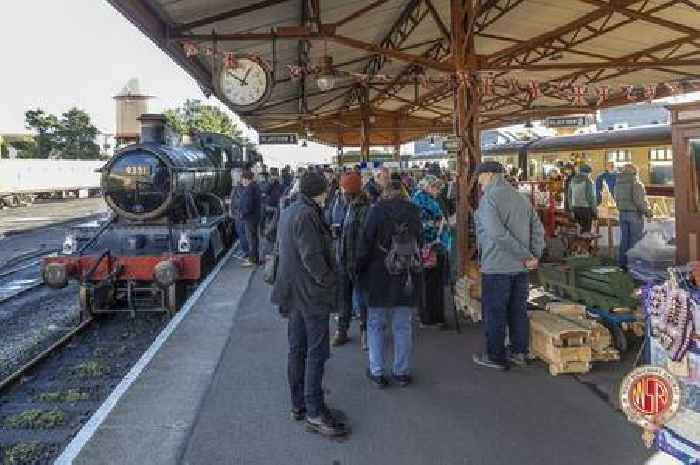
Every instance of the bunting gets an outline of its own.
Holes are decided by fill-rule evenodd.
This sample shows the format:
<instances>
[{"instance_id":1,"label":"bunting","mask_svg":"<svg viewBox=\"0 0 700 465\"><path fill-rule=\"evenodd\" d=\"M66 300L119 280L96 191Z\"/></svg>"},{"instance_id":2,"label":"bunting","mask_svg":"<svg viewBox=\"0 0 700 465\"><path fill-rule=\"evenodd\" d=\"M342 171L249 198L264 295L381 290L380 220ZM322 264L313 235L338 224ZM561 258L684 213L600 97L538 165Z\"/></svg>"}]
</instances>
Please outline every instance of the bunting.
<instances>
[{"instance_id":1,"label":"bunting","mask_svg":"<svg viewBox=\"0 0 700 465\"><path fill-rule=\"evenodd\" d=\"M611 100L611 89L609 85L591 86L579 81L572 82L554 81L543 84L536 80L521 81L510 78L496 78L492 72L479 72L474 74L464 71L441 77L430 77L422 73L407 77L406 82L416 82L422 89L432 90L449 83L455 88L463 85L476 90L481 97L492 97L501 95L496 93L496 87L506 90L507 94L533 101L543 97L552 97L552 94L561 100L568 100L573 106L601 106ZM630 84L619 85L620 93L615 96L631 102L643 99L650 102L657 97L659 86L665 87L668 94L675 95L682 93L681 85L666 82L645 84L640 87ZM211 47L184 40L182 47L186 57L191 58L200 55L220 60L225 69L237 68L239 59L234 52L223 52ZM371 81L388 84L401 81L402 77L384 74L338 73L353 79L364 86L368 86ZM320 67L308 65L302 66L290 64L286 66L290 78L296 80L305 76L318 74Z\"/></svg>"}]
</instances>

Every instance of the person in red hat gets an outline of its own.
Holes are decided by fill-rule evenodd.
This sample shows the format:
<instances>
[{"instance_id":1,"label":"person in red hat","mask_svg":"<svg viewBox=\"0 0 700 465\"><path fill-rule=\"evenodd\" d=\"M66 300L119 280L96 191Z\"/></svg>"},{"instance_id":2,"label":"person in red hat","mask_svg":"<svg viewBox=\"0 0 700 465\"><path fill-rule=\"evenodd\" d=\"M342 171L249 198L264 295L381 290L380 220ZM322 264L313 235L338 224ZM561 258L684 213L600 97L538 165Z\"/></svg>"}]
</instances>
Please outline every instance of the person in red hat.
<instances>
[{"instance_id":1,"label":"person in red hat","mask_svg":"<svg viewBox=\"0 0 700 465\"><path fill-rule=\"evenodd\" d=\"M336 248L339 279L339 316L337 330L332 341L333 346L344 345L349 339L348 334L354 309L359 311L360 317L361 349L367 350L366 324L367 318L367 310L363 293L359 286L357 271L357 260L359 243L362 237L364 221L370 204L367 194L363 192L361 175L356 172L346 172L340 180L340 186L346 207L346 213L339 234Z\"/></svg>"}]
</instances>

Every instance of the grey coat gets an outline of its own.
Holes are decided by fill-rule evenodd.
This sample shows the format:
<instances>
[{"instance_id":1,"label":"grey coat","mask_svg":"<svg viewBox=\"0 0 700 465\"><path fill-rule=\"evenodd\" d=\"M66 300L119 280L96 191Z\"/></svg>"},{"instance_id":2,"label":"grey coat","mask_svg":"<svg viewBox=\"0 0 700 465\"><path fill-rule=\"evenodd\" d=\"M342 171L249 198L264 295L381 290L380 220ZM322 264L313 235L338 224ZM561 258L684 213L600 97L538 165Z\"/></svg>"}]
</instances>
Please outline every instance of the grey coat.
<instances>
[{"instance_id":1,"label":"grey coat","mask_svg":"<svg viewBox=\"0 0 700 465\"><path fill-rule=\"evenodd\" d=\"M651 212L649 204L647 200L645 188L636 174L628 173L622 173L617 179L614 193L614 197L618 210L622 212L630 212L637 213L641 216L650 216Z\"/></svg>"},{"instance_id":2,"label":"grey coat","mask_svg":"<svg viewBox=\"0 0 700 465\"><path fill-rule=\"evenodd\" d=\"M523 263L530 258L540 258L544 249L544 229L536 212L527 198L513 189L504 179L502 175L497 175L493 182L486 186L475 216L478 245L480 256L481 271L485 274L510 274L528 271Z\"/></svg>"},{"instance_id":3,"label":"grey coat","mask_svg":"<svg viewBox=\"0 0 700 465\"><path fill-rule=\"evenodd\" d=\"M271 302L287 310L296 309L307 315L317 315L328 314L336 306L336 276L332 248L332 241L330 231L324 221L321 208L312 200L299 192L293 204L281 212L277 235L279 250L279 260L276 280L272 290Z\"/></svg>"}]
</instances>

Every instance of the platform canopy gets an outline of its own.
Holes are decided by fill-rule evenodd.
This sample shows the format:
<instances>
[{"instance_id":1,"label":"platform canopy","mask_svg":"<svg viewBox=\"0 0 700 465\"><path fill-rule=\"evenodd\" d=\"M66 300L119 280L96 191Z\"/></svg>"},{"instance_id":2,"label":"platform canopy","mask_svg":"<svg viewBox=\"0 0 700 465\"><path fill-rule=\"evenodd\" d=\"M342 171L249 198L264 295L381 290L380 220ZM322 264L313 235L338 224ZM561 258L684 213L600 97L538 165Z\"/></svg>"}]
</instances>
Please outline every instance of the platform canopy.
<instances>
[{"instance_id":1,"label":"platform canopy","mask_svg":"<svg viewBox=\"0 0 700 465\"><path fill-rule=\"evenodd\" d=\"M226 102L216 83L222 61L203 53L187 57L182 45L188 41L218 53L255 54L273 64L276 83L268 102L256 110L240 116L255 129L265 132L295 132L331 145L361 146L363 130L369 145L395 145L432 133L453 132L455 70L460 68L454 59L452 27L455 0L108 0L197 80L206 94L214 94ZM594 87L608 85L609 99L600 105L623 104L617 94L623 85L634 85L641 89L652 84L656 97L690 89L682 84L671 90L661 83L686 82L700 77L700 2L696 0L467 0L474 14L464 24L463 40L473 40L473 53L467 52L462 69L476 76L472 84L482 86L484 78L493 78L493 89L480 96L479 123L483 129L552 115L592 112L598 105ZM316 67L324 55L332 57L336 69L356 76L338 76L332 90L319 90L314 74L292 80L287 65ZM586 103L572 104L575 83L589 86ZM535 84L540 90L534 99L528 88Z\"/></svg>"}]
</instances>

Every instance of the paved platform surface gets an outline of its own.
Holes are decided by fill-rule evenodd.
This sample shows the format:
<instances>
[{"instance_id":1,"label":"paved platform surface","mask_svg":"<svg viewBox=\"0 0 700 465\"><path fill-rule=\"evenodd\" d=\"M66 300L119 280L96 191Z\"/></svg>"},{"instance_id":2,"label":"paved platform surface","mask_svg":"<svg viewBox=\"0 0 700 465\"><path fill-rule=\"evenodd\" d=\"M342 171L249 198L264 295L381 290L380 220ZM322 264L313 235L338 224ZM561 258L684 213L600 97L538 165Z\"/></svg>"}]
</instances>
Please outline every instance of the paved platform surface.
<instances>
[{"instance_id":1,"label":"paved platform surface","mask_svg":"<svg viewBox=\"0 0 700 465\"><path fill-rule=\"evenodd\" d=\"M234 464L381 465L507 465L588 465L592 464L641 465L649 455L641 443L640 431L589 388L569 376L550 377L543 365L501 373L473 366L470 353L483 347L482 328L468 328L461 334L424 330L417 331L415 385L404 389L393 387L380 391L369 386L364 376L366 361L356 338L347 346L335 349L327 365L326 385L330 407L342 409L347 415L352 428L351 437L341 441L330 440L305 432L302 425L288 419L289 404L286 377L286 322L277 316L269 302L269 287L262 282L258 272L241 302L229 340L179 464L187 465Z\"/></svg>"},{"instance_id":2,"label":"paved platform surface","mask_svg":"<svg viewBox=\"0 0 700 465\"><path fill-rule=\"evenodd\" d=\"M0 210L0 237L7 236L79 219L91 217L95 215L108 212L108 208L102 198L89 198L68 200L39 202L28 206Z\"/></svg>"}]
</instances>

